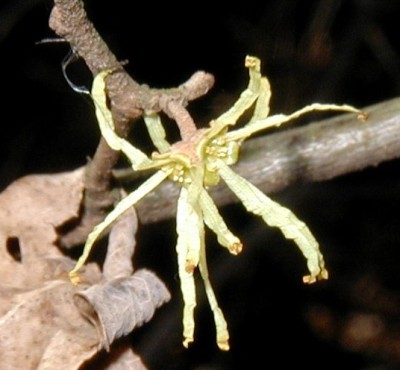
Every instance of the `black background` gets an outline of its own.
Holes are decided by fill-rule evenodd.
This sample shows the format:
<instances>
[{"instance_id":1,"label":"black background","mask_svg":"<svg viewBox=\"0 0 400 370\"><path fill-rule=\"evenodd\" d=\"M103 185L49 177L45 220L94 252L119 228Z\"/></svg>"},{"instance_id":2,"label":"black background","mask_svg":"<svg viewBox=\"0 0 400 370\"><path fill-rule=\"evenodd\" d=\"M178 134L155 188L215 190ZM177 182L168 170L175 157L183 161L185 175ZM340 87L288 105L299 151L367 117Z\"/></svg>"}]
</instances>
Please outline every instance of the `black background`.
<instances>
[{"instance_id":1,"label":"black background","mask_svg":"<svg viewBox=\"0 0 400 370\"><path fill-rule=\"evenodd\" d=\"M397 369L400 364L380 351L354 348L341 341L340 329L346 318L356 313L379 316L383 314L359 303L354 288L359 282L374 281L397 297L400 288L399 277L400 246L399 229L400 181L398 160L327 182L295 186L271 197L292 210L309 225L322 246L331 276L329 281L310 286L301 284L301 277L306 271L305 262L291 242L285 240L279 231L268 228L258 219L247 214L240 205L231 205L221 210L228 223L244 242L245 250L239 257L229 256L210 235L208 243L210 273L221 305L229 322L232 351L223 354L216 348L211 314L200 289L195 343L187 350L181 346L181 300L175 262L175 224L173 220L142 227L139 234L140 248L135 260L135 266L151 268L163 278L173 294L173 300L158 312L152 322L133 334L131 339L150 369L232 369L305 367L309 369ZM199 125L224 111L247 85L247 74L242 64L246 54L256 54L263 60L263 71L270 79L273 94L271 108L273 113L290 112L314 101L351 104L361 107L398 96L400 92L399 1L375 0L266 1L257 6L252 2L225 5L204 1L181 5L165 2L160 5L152 2L100 1L85 1L90 18L118 58L130 60L126 68L138 82L157 87L170 87L182 83L196 70L205 70L215 75L217 83L209 95L191 104L190 109ZM1 110L0 183L1 189L24 174L58 172L84 165L96 148L99 135L90 102L70 89L61 74L61 62L69 48L63 43L35 44L42 39L56 37L47 25L52 2L41 0L3 0L0 6L0 36ZM312 329L312 312L319 318L325 309L335 318L336 334L324 336L322 331ZM68 69L72 81L89 86L91 77L83 63L79 61ZM399 324L398 316L390 317L392 330ZM139 125L134 132L139 137L141 130Z\"/></svg>"}]
</instances>

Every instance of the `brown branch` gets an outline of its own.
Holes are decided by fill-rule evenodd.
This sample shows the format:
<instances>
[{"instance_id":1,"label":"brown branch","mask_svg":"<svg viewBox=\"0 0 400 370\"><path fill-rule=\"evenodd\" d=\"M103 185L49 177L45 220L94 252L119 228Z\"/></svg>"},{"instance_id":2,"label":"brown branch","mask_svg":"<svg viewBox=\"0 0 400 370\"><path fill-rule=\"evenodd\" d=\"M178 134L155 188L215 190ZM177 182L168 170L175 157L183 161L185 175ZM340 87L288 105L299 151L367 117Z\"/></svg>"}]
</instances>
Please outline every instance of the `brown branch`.
<instances>
[{"instance_id":1,"label":"brown branch","mask_svg":"<svg viewBox=\"0 0 400 370\"><path fill-rule=\"evenodd\" d=\"M234 170L268 194L279 191L289 186L300 183L326 180L371 166L375 166L382 162L400 157L400 98L398 98L365 108L369 118L364 122L357 120L354 114L339 115L322 121L249 140L243 144L240 160ZM153 193L138 204L137 208L141 222L146 223L154 222L172 217L175 213L176 203L179 187L171 182L167 182L161 186ZM214 199L219 206L236 201L234 196L223 184L210 190Z\"/></svg>"},{"instance_id":2,"label":"brown branch","mask_svg":"<svg viewBox=\"0 0 400 370\"><path fill-rule=\"evenodd\" d=\"M88 19L81 0L54 0L54 6L50 16L49 25L57 34L65 39L79 56L83 58L91 72L95 75L102 70L119 66L119 70L107 79L107 87L117 133L124 138L130 129L131 122L141 116L144 111L163 111L170 115L172 106L174 112L178 111L181 117L186 117L185 113L188 102L205 94L213 86L214 80L213 76L204 72L197 72L187 81L176 88L168 89L152 89L144 85L140 85L129 76ZM102 138L93 159L87 166L85 182L85 196L82 215L78 226L74 228L63 236L59 241L67 248L83 242L93 227L103 218L106 211L116 201L110 193L112 176L112 170L118 159L119 153L112 151Z\"/></svg>"}]
</instances>

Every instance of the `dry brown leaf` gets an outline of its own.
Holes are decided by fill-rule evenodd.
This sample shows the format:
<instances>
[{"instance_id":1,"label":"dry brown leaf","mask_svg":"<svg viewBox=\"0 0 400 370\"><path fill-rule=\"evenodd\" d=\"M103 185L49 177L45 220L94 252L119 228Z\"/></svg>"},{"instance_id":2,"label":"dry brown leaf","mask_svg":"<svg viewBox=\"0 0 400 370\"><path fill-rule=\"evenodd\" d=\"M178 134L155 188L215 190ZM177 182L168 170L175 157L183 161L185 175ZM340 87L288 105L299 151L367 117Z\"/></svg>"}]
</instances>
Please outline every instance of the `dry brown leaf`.
<instances>
[{"instance_id":1,"label":"dry brown leaf","mask_svg":"<svg viewBox=\"0 0 400 370\"><path fill-rule=\"evenodd\" d=\"M125 350L118 353L118 360L113 362L108 365L107 366L105 370L124 370L128 369L137 370L146 370L146 368L143 364L139 356L133 352L131 348L125 348Z\"/></svg>"},{"instance_id":2,"label":"dry brown leaf","mask_svg":"<svg viewBox=\"0 0 400 370\"><path fill-rule=\"evenodd\" d=\"M39 288L16 295L10 309L0 320L0 366L1 370L16 369L56 369L75 370L85 361L90 358L99 350L98 341L95 328L82 317L72 302L72 296L76 288L66 281L54 280L44 284Z\"/></svg>"},{"instance_id":3,"label":"dry brown leaf","mask_svg":"<svg viewBox=\"0 0 400 370\"><path fill-rule=\"evenodd\" d=\"M132 255L134 250L137 221L135 211L130 211L116 223L110 239L110 252L106 257L106 276L103 276L97 265L93 263L87 265L81 277L88 284L76 287L69 282L67 275L75 262L62 254L56 244L58 235L56 231L59 226L77 216L82 197L83 185L82 179L83 169L68 173L49 175L34 175L23 178L10 185L0 196L0 370L44 370L51 369L76 370L81 368L104 347L109 348L115 339L128 334L136 327L151 319L156 308L169 299L169 294L163 283L151 271L139 270L132 275ZM111 347L111 361L98 368L106 370L127 369L136 370L145 368L139 357L129 348L115 350ZM122 303L125 309L123 313L116 311L116 306ZM79 311L84 307L84 312Z\"/></svg>"},{"instance_id":4,"label":"dry brown leaf","mask_svg":"<svg viewBox=\"0 0 400 370\"><path fill-rule=\"evenodd\" d=\"M56 227L73 218L77 217L83 189L82 170L77 170L73 172L54 175L34 175L21 178L4 190L0 195L0 269L1 283L26 289L34 287L41 283L54 277L59 272L57 265L61 264L61 271L65 265L65 258L55 244L57 238ZM20 261L14 255L20 255Z\"/></svg>"},{"instance_id":5,"label":"dry brown leaf","mask_svg":"<svg viewBox=\"0 0 400 370\"><path fill-rule=\"evenodd\" d=\"M102 285L98 284L94 285L82 292L77 293L74 297L76 305L80 310L98 329L99 335L102 339L102 345L108 349L110 344L115 340L130 333L134 328L142 325L150 320L154 313L155 309L165 302L159 298L169 296L164 285L160 281L152 272L143 269L138 271L130 277L116 279Z\"/></svg>"},{"instance_id":6,"label":"dry brown leaf","mask_svg":"<svg viewBox=\"0 0 400 370\"><path fill-rule=\"evenodd\" d=\"M141 359L132 349L129 344L123 341L113 346L113 351L109 354L104 352L97 356L95 361L91 361L89 365L85 366L85 370L97 370L101 369L106 370L147 370Z\"/></svg>"}]
</instances>

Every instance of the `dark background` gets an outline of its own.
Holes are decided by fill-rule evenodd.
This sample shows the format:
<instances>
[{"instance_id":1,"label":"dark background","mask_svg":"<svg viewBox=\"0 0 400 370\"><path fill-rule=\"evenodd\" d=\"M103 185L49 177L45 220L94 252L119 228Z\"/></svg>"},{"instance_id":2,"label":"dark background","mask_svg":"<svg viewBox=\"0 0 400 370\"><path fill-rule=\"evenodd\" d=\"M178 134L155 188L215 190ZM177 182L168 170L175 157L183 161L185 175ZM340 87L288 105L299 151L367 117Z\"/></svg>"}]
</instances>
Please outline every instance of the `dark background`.
<instances>
[{"instance_id":1,"label":"dark background","mask_svg":"<svg viewBox=\"0 0 400 370\"><path fill-rule=\"evenodd\" d=\"M136 267L150 267L163 278L173 294L173 300L158 312L153 321L132 335L135 347L151 369L232 369L305 367L309 369L389 370L400 368L400 307L399 303L400 219L400 166L397 160L326 182L294 186L272 197L292 210L307 223L321 244L331 276L329 281L305 287L300 280L306 272L305 262L291 242L285 240L279 231L267 227L258 219L247 214L240 205L230 205L221 210L228 223L244 242L245 250L239 257L229 256L210 235L208 246L210 272L220 304L226 314L231 334L231 351L223 354L216 348L211 313L199 287L199 303L196 313L196 341L188 351L181 346L181 299L175 261L175 224L173 220L142 227L139 236L140 248L135 260ZM119 0L103 2L85 1L90 18L120 60L130 60L127 69L138 82L157 87L175 86L186 80L194 71L201 69L215 74L216 85L209 95L192 104L190 109L200 126L224 111L247 85L247 74L243 66L244 55L251 54L259 56L272 85L272 113L290 112L312 102L348 103L361 107L400 96L400 42L398 27L400 12L400 2L395 0L374 0L266 1L256 7L252 2L224 5L205 1L182 5L164 2L161 6L149 1L138 4ZM70 89L61 74L61 62L69 48L63 43L37 44L39 40L55 37L47 24L53 2L45 0L3 0L0 6L0 65L2 97L0 164L0 188L4 187L17 178L29 173L66 171L85 164L96 148L99 136L90 101ZM81 61L68 68L71 81L89 86L91 76Z\"/></svg>"}]
</instances>

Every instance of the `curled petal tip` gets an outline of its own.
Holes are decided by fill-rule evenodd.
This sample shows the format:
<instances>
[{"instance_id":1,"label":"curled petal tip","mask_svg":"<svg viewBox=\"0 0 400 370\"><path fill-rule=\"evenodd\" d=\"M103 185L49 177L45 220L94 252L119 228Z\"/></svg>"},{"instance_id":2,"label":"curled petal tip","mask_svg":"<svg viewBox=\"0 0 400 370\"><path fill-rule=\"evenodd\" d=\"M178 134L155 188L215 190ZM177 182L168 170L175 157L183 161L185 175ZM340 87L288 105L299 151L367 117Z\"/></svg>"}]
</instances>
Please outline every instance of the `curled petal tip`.
<instances>
[{"instance_id":1,"label":"curled petal tip","mask_svg":"<svg viewBox=\"0 0 400 370\"><path fill-rule=\"evenodd\" d=\"M368 114L366 112L362 112L362 111L358 114L357 119L364 122L368 119Z\"/></svg>"},{"instance_id":2,"label":"curled petal tip","mask_svg":"<svg viewBox=\"0 0 400 370\"><path fill-rule=\"evenodd\" d=\"M303 283L308 284L314 284L312 283L316 282L316 278L315 277L310 275L305 275L307 276L303 276Z\"/></svg>"},{"instance_id":3,"label":"curled petal tip","mask_svg":"<svg viewBox=\"0 0 400 370\"><path fill-rule=\"evenodd\" d=\"M326 269L322 269L321 273L320 273L318 281L319 280L327 280L329 278L329 274L327 270Z\"/></svg>"},{"instance_id":4,"label":"curled petal tip","mask_svg":"<svg viewBox=\"0 0 400 370\"><path fill-rule=\"evenodd\" d=\"M259 59L253 56L246 56L245 61L245 67L248 68L254 68L259 71L260 69L260 65L261 63Z\"/></svg>"},{"instance_id":5,"label":"curled petal tip","mask_svg":"<svg viewBox=\"0 0 400 370\"><path fill-rule=\"evenodd\" d=\"M185 271L188 273L193 273L197 265L198 264L196 264L191 260L187 260L185 264Z\"/></svg>"},{"instance_id":6,"label":"curled petal tip","mask_svg":"<svg viewBox=\"0 0 400 370\"><path fill-rule=\"evenodd\" d=\"M186 256L185 263L185 271L188 273L193 273L195 269L198 265L199 261L199 256L198 251L189 251Z\"/></svg>"},{"instance_id":7,"label":"curled petal tip","mask_svg":"<svg viewBox=\"0 0 400 370\"><path fill-rule=\"evenodd\" d=\"M327 280L329 276L329 274L327 270L326 269L322 269L317 275L307 275L303 277L303 282L306 284L312 284L320 280Z\"/></svg>"},{"instance_id":8,"label":"curled petal tip","mask_svg":"<svg viewBox=\"0 0 400 370\"><path fill-rule=\"evenodd\" d=\"M220 350L225 351L229 351L230 347L228 341L218 341L217 344Z\"/></svg>"},{"instance_id":9,"label":"curled petal tip","mask_svg":"<svg viewBox=\"0 0 400 370\"><path fill-rule=\"evenodd\" d=\"M193 341L193 338L185 338L182 343L184 344L182 345L186 348L188 348L190 343L194 342Z\"/></svg>"},{"instance_id":10,"label":"curled petal tip","mask_svg":"<svg viewBox=\"0 0 400 370\"><path fill-rule=\"evenodd\" d=\"M243 247L242 243L233 243L233 244L229 246L229 250L231 254L236 255L240 253L242 251Z\"/></svg>"},{"instance_id":11,"label":"curled petal tip","mask_svg":"<svg viewBox=\"0 0 400 370\"><path fill-rule=\"evenodd\" d=\"M78 273L74 271L70 271L69 274L69 278L72 284L75 285L79 285L81 281Z\"/></svg>"}]
</instances>

